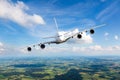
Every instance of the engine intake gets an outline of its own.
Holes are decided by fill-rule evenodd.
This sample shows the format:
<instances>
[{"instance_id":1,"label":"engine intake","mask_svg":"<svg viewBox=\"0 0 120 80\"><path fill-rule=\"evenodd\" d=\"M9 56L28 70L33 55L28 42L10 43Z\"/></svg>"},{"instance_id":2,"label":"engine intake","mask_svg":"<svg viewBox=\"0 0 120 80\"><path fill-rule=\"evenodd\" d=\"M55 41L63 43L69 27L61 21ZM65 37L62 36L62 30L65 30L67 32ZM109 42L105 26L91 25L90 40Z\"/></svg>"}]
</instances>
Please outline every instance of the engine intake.
<instances>
[{"instance_id":1,"label":"engine intake","mask_svg":"<svg viewBox=\"0 0 120 80\"><path fill-rule=\"evenodd\" d=\"M30 51L33 49L30 47L28 47L27 50Z\"/></svg>"},{"instance_id":2,"label":"engine intake","mask_svg":"<svg viewBox=\"0 0 120 80\"><path fill-rule=\"evenodd\" d=\"M43 49L45 48L45 44L41 44L40 46L42 50Z\"/></svg>"},{"instance_id":3,"label":"engine intake","mask_svg":"<svg viewBox=\"0 0 120 80\"><path fill-rule=\"evenodd\" d=\"M92 28L90 31L91 34L94 34L95 32Z\"/></svg>"},{"instance_id":4,"label":"engine intake","mask_svg":"<svg viewBox=\"0 0 120 80\"><path fill-rule=\"evenodd\" d=\"M79 33L77 36L78 39L81 39L82 37L81 33L80 35Z\"/></svg>"}]
</instances>

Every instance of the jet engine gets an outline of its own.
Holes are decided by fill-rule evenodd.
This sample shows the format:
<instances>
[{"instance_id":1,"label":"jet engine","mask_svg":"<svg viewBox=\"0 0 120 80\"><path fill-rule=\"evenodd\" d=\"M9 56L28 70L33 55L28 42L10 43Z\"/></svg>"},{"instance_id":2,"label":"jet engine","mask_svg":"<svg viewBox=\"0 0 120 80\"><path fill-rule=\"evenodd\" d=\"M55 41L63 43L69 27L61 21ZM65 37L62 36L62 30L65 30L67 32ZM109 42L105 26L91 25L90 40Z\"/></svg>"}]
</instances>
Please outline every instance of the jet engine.
<instances>
[{"instance_id":1,"label":"jet engine","mask_svg":"<svg viewBox=\"0 0 120 80\"><path fill-rule=\"evenodd\" d=\"M28 47L27 50L30 51L33 49L30 47Z\"/></svg>"},{"instance_id":2,"label":"jet engine","mask_svg":"<svg viewBox=\"0 0 120 80\"><path fill-rule=\"evenodd\" d=\"M91 34L94 34L95 32L92 28L90 31Z\"/></svg>"},{"instance_id":3,"label":"jet engine","mask_svg":"<svg viewBox=\"0 0 120 80\"><path fill-rule=\"evenodd\" d=\"M43 49L45 48L45 44L41 44L40 46L42 50Z\"/></svg>"},{"instance_id":4,"label":"jet engine","mask_svg":"<svg viewBox=\"0 0 120 80\"><path fill-rule=\"evenodd\" d=\"M81 39L82 37L81 33L80 35L79 33L77 36L78 39Z\"/></svg>"}]
</instances>

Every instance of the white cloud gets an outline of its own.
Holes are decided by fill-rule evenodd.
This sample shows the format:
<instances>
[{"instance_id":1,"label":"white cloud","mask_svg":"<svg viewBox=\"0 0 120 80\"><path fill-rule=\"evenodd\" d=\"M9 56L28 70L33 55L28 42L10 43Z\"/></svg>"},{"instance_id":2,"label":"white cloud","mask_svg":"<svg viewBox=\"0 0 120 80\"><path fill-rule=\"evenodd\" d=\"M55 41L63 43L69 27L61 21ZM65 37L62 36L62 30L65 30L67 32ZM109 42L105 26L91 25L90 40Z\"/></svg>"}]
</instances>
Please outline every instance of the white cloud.
<instances>
[{"instance_id":1,"label":"white cloud","mask_svg":"<svg viewBox=\"0 0 120 80\"><path fill-rule=\"evenodd\" d=\"M60 45L56 47L53 47L49 46L45 48L47 49L43 50L42 51L42 52L51 53L53 53L58 54L63 53L64 56L64 53L70 53L67 55L71 54L70 55L72 54L77 55L84 55L89 56L89 55L93 56L98 55L120 55L119 53L120 51L120 46L116 45L112 46L103 46L99 45L85 46L80 47L78 46L74 46L70 47L70 46L65 47L67 46L63 47L64 46L60 47Z\"/></svg>"},{"instance_id":2,"label":"white cloud","mask_svg":"<svg viewBox=\"0 0 120 80\"><path fill-rule=\"evenodd\" d=\"M8 19L19 24L20 25L24 26L25 27L29 27L30 26L31 27L37 25L45 24L45 23L42 17L36 14L31 15L26 12L29 8L28 9L28 5L27 7L22 1L17 1L17 3L14 3L10 0L0 0L0 18Z\"/></svg>"},{"instance_id":3,"label":"white cloud","mask_svg":"<svg viewBox=\"0 0 120 80\"><path fill-rule=\"evenodd\" d=\"M119 39L118 35L116 35L114 36L115 40L119 40Z\"/></svg>"},{"instance_id":4,"label":"white cloud","mask_svg":"<svg viewBox=\"0 0 120 80\"><path fill-rule=\"evenodd\" d=\"M91 38L90 34L86 34L85 31L82 35L82 37L81 41L85 43L92 43L93 41L92 36Z\"/></svg>"},{"instance_id":5,"label":"white cloud","mask_svg":"<svg viewBox=\"0 0 120 80\"><path fill-rule=\"evenodd\" d=\"M0 53L1 53L6 49L3 48L4 46L2 42L0 42Z\"/></svg>"},{"instance_id":6,"label":"white cloud","mask_svg":"<svg viewBox=\"0 0 120 80\"><path fill-rule=\"evenodd\" d=\"M86 54L86 53L96 53L96 54L99 53L99 51L103 51L103 49L102 46L99 45L87 46L87 47L74 47L72 48L73 52L76 52L76 53L83 53ZM97 52L97 53L96 52Z\"/></svg>"},{"instance_id":7,"label":"white cloud","mask_svg":"<svg viewBox=\"0 0 120 80\"><path fill-rule=\"evenodd\" d=\"M120 50L120 46L114 46L113 48L117 50Z\"/></svg>"},{"instance_id":8,"label":"white cloud","mask_svg":"<svg viewBox=\"0 0 120 80\"><path fill-rule=\"evenodd\" d=\"M18 51L22 53L28 53L27 48L28 47L24 48L16 49Z\"/></svg>"},{"instance_id":9,"label":"white cloud","mask_svg":"<svg viewBox=\"0 0 120 80\"><path fill-rule=\"evenodd\" d=\"M105 35L105 40L108 40L109 33L107 32L105 32L104 37Z\"/></svg>"},{"instance_id":10,"label":"white cloud","mask_svg":"<svg viewBox=\"0 0 120 80\"><path fill-rule=\"evenodd\" d=\"M88 56L89 55L93 56L98 55L120 55L119 53L120 51L120 46L117 45L113 46L107 46L107 47L99 45L92 45L94 46L80 47L73 47L71 50L75 53L86 55Z\"/></svg>"},{"instance_id":11,"label":"white cloud","mask_svg":"<svg viewBox=\"0 0 120 80\"><path fill-rule=\"evenodd\" d=\"M107 31L104 35L104 36L108 36L109 34Z\"/></svg>"},{"instance_id":12,"label":"white cloud","mask_svg":"<svg viewBox=\"0 0 120 80\"><path fill-rule=\"evenodd\" d=\"M0 46L3 46L3 43L0 42Z\"/></svg>"},{"instance_id":13,"label":"white cloud","mask_svg":"<svg viewBox=\"0 0 120 80\"><path fill-rule=\"evenodd\" d=\"M96 51L103 50L103 49L100 45L96 45L94 46L90 46L89 49L92 50Z\"/></svg>"}]
</instances>

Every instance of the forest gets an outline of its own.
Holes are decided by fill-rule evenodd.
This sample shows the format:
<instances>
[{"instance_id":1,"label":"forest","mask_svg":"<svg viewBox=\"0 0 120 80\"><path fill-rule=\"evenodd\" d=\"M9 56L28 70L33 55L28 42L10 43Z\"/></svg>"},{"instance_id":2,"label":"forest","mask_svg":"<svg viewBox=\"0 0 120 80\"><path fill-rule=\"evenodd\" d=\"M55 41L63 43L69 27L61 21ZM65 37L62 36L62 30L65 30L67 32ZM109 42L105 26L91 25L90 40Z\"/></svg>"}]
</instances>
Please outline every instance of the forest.
<instances>
[{"instance_id":1,"label":"forest","mask_svg":"<svg viewBox=\"0 0 120 80\"><path fill-rule=\"evenodd\" d=\"M113 57L108 56L104 57L105 56L88 57L84 57L80 56L82 57L33 57L15 58L1 58L0 61L0 80L120 80L120 57L113 56Z\"/></svg>"}]
</instances>

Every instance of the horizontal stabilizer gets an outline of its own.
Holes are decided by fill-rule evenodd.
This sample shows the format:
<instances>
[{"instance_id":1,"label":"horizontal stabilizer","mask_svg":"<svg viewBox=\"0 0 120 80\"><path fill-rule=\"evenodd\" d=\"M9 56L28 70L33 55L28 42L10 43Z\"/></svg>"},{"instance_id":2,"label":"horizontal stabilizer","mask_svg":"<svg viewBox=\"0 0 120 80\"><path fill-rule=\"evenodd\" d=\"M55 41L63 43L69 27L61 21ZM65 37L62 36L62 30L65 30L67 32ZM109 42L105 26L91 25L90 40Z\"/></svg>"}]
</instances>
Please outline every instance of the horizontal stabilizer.
<instances>
[{"instance_id":1,"label":"horizontal stabilizer","mask_svg":"<svg viewBox=\"0 0 120 80\"><path fill-rule=\"evenodd\" d=\"M43 37L42 39L54 38L58 37L56 36L53 36L49 37Z\"/></svg>"}]
</instances>

